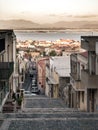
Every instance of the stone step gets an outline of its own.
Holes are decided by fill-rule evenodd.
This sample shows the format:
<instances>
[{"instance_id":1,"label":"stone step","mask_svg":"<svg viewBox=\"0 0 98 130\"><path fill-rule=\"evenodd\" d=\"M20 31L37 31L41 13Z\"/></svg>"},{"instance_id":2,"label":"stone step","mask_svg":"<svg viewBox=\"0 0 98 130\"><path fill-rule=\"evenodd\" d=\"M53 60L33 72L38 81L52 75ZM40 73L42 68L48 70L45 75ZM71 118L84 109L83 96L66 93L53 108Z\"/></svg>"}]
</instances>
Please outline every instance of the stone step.
<instances>
[{"instance_id":1,"label":"stone step","mask_svg":"<svg viewBox=\"0 0 98 130\"><path fill-rule=\"evenodd\" d=\"M70 108L22 108L22 112L31 112L33 113L36 112L40 113L51 112L49 113L53 112L51 113L56 112L78 112L78 110L76 109L71 108L73 109Z\"/></svg>"},{"instance_id":2,"label":"stone step","mask_svg":"<svg viewBox=\"0 0 98 130\"><path fill-rule=\"evenodd\" d=\"M82 112L84 113L81 112L67 112L65 113L43 113L45 114L41 113L12 113L4 114L4 117L7 118L16 118L14 119L19 118L24 118L24 119L28 118L32 119L30 118L34 119L33 118L35 119L38 118L42 119L40 118L45 119L45 118L48 119L48 118L55 119L61 119L62 117L62 119L66 118L67 119L76 119L74 118L81 119L81 118L85 119L89 118L90 119L98 119L98 112L97 114L91 113L93 114L87 113Z\"/></svg>"},{"instance_id":3,"label":"stone step","mask_svg":"<svg viewBox=\"0 0 98 130\"><path fill-rule=\"evenodd\" d=\"M0 120L4 119L4 114L2 113L0 113Z\"/></svg>"},{"instance_id":4,"label":"stone step","mask_svg":"<svg viewBox=\"0 0 98 130\"><path fill-rule=\"evenodd\" d=\"M75 119L77 118L69 119L64 118L62 119L63 118L57 119L59 118L50 119L52 118L48 118L42 119L44 118L30 119L25 118L23 119L19 118L17 119L13 119L11 123L11 126L10 124L8 129L5 130L98 130L98 119Z\"/></svg>"}]
</instances>

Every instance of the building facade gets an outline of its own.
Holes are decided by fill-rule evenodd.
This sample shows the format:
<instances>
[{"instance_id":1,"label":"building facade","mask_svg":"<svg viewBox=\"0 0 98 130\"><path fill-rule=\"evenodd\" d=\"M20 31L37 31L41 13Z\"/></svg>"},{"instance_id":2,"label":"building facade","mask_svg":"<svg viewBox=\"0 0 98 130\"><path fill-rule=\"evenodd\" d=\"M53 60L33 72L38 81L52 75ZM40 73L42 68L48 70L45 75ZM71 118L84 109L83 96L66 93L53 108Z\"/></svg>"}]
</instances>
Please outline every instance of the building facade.
<instances>
[{"instance_id":1,"label":"building facade","mask_svg":"<svg viewBox=\"0 0 98 130\"><path fill-rule=\"evenodd\" d=\"M69 84L70 88L70 93L69 91L70 95L69 94L70 98L70 102L69 106L72 107L77 108L81 110L85 110L85 106L86 102L84 101L87 101L83 99L85 99L84 94L85 96L85 90L84 86L81 82L81 70L85 68L87 68L88 60L87 62L88 54L87 56L87 51L83 52L81 52L77 54L72 54L71 57L71 67L70 86Z\"/></svg>"},{"instance_id":2,"label":"building facade","mask_svg":"<svg viewBox=\"0 0 98 130\"><path fill-rule=\"evenodd\" d=\"M42 94L45 94L46 82L46 63L49 58L47 56L46 58L42 58L37 61L37 65L38 73L37 72L38 78L37 76L38 83L38 87Z\"/></svg>"},{"instance_id":3,"label":"building facade","mask_svg":"<svg viewBox=\"0 0 98 130\"><path fill-rule=\"evenodd\" d=\"M46 70L47 74L46 75L46 82L47 80L46 85L47 83L46 87L47 85L46 89L48 90L48 93L46 93L52 97L56 98L60 97L60 98L64 99L64 88L65 88L67 83L71 80L69 80L70 78L70 74L69 76L70 72L70 56L56 56L54 57L50 57L49 62L48 64L47 62Z\"/></svg>"},{"instance_id":4,"label":"building facade","mask_svg":"<svg viewBox=\"0 0 98 130\"><path fill-rule=\"evenodd\" d=\"M5 102L8 97L10 98L12 95L13 91L16 91L16 85L14 81L15 80L16 70L15 72L16 66L16 37L13 31L14 30L0 30L0 111L2 111L2 108Z\"/></svg>"},{"instance_id":5,"label":"building facade","mask_svg":"<svg viewBox=\"0 0 98 130\"><path fill-rule=\"evenodd\" d=\"M81 54L73 54L71 57L71 79L70 83L71 87L70 92L70 107L72 107L80 109L82 111L93 112L97 112L98 110L98 101L97 103L98 97L98 59L98 36L81 36L81 47L87 51Z\"/></svg>"}]
</instances>

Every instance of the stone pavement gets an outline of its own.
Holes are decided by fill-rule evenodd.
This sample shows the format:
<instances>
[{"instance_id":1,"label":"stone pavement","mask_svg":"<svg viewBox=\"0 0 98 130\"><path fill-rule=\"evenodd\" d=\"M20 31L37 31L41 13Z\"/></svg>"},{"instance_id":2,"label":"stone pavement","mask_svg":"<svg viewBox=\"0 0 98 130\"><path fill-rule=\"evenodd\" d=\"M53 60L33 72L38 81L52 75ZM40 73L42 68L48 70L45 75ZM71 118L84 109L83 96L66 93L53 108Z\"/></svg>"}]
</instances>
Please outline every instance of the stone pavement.
<instances>
[{"instance_id":1,"label":"stone pavement","mask_svg":"<svg viewBox=\"0 0 98 130\"><path fill-rule=\"evenodd\" d=\"M29 97L25 97L24 102L22 106L22 110L17 113L7 113L2 115L2 120L4 120L3 123L1 121L1 125L0 130L98 130L98 113L90 113L80 112L77 110L71 108L67 108L64 104L60 99L51 99L44 96L35 96L31 97L31 96Z\"/></svg>"}]
</instances>

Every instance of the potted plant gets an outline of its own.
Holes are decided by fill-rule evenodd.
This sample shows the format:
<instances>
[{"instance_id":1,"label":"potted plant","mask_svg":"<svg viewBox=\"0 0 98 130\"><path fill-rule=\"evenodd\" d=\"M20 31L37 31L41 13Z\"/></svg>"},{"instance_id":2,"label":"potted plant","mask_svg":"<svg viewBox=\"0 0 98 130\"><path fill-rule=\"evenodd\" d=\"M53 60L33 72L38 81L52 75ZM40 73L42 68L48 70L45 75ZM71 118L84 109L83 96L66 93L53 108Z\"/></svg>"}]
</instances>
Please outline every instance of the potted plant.
<instances>
[{"instance_id":1,"label":"potted plant","mask_svg":"<svg viewBox=\"0 0 98 130\"><path fill-rule=\"evenodd\" d=\"M17 102L20 107L22 103L22 99L21 95L18 99L17 97Z\"/></svg>"}]
</instances>

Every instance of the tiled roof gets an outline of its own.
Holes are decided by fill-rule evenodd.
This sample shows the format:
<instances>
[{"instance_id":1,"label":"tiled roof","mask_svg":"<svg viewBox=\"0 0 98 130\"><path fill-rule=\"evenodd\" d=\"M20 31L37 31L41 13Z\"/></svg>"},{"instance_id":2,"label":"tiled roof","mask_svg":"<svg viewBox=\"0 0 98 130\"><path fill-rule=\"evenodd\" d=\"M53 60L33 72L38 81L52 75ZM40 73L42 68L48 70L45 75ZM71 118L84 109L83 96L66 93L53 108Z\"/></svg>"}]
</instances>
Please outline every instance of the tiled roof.
<instances>
[{"instance_id":1,"label":"tiled roof","mask_svg":"<svg viewBox=\"0 0 98 130\"><path fill-rule=\"evenodd\" d=\"M88 52L86 51L79 54L83 56L86 58L88 58Z\"/></svg>"}]
</instances>

